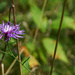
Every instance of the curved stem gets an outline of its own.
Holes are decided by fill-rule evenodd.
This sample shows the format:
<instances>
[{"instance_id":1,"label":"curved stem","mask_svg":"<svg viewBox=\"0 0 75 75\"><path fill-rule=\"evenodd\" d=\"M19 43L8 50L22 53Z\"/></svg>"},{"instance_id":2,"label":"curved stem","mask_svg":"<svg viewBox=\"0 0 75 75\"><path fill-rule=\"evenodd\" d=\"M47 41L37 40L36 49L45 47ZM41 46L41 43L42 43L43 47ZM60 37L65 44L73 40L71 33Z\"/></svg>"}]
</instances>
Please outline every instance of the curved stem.
<instances>
[{"instance_id":1,"label":"curved stem","mask_svg":"<svg viewBox=\"0 0 75 75\"><path fill-rule=\"evenodd\" d=\"M57 37L56 44L54 52L54 55L52 64L51 68L50 75L52 75L53 68L55 59L55 57L57 49L59 39L60 35L60 32L61 28L64 15L64 12L67 0L64 0L64 2L62 14L60 24Z\"/></svg>"}]
</instances>

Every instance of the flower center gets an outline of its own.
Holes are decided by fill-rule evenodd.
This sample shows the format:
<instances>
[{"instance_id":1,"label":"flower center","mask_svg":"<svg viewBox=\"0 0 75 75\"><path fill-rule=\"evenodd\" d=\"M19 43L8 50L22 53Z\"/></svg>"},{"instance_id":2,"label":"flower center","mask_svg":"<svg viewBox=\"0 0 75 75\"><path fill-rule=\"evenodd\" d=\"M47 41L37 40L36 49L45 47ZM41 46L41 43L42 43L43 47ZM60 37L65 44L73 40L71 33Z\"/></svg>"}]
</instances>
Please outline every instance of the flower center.
<instances>
[{"instance_id":1,"label":"flower center","mask_svg":"<svg viewBox=\"0 0 75 75\"><path fill-rule=\"evenodd\" d=\"M5 25L4 29L2 30L6 33L11 32L12 31L12 27L8 25Z\"/></svg>"}]
</instances>

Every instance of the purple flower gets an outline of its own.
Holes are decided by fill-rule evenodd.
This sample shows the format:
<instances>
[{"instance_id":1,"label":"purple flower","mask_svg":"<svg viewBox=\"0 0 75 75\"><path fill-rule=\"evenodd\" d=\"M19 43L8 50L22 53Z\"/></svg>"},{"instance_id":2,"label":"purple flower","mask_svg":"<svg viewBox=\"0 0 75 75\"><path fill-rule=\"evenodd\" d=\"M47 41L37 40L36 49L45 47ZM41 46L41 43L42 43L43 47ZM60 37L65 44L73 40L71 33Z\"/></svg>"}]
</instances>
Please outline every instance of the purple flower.
<instances>
[{"instance_id":1,"label":"purple flower","mask_svg":"<svg viewBox=\"0 0 75 75\"><path fill-rule=\"evenodd\" d=\"M2 39L4 35L5 41L9 41L11 37L16 38L14 39L23 38L23 36L19 36L24 34L24 30L20 30L20 29L19 25L15 25L15 26L11 23L10 22L4 23L4 20L2 25L1 23L0 26L0 39Z\"/></svg>"}]
</instances>

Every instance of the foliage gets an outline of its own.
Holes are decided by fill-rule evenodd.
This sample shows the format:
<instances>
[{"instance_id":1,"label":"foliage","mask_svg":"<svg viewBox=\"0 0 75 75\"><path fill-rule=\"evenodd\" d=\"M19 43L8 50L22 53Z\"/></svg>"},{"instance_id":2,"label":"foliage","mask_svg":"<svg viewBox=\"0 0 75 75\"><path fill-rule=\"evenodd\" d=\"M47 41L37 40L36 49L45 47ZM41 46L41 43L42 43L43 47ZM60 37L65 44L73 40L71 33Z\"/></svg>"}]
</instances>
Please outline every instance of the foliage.
<instances>
[{"instance_id":1,"label":"foliage","mask_svg":"<svg viewBox=\"0 0 75 75\"><path fill-rule=\"evenodd\" d=\"M14 0L15 2L15 12L17 24L21 22L21 29L24 29L25 31L24 37L23 39L19 39L19 43L20 51L24 50L23 51L21 55L22 63L21 62L22 67L22 71L23 75L32 75L28 70L30 70L36 75L49 75L52 62L53 54L54 54L54 50L56 42L57 34L60 22L60 20L62 12L63 2L65 0L47 0L46 6L42 14L42 9L44 2L44 0ZM75 75L75 40L75 5L75 0L67 0L67 4L66 7L63 21L61 30L59 42L56 56L55 59L56 57L54 64L53 75ZM6 53L5 52L5 57L3 61L5 68L5 73L9 67L15 59L15 58L17 55L16 40L13 38L12 37L9 43L8 42L8 47ZM6 23L8 21L9 17L9 8L11 4L11 1L9 0L0 0L0 23L1 25L3 19ZM19 75L19 69L18 65L19 61L17 60L13 67L10 71L9 74L12 75ZM0 52L4 50L5 42L2 40L0 40L1 44L0 45ZM34 39L35 34L37 27L38 29L37 35L36 39ZM30 55L30 57L22 66L22 64ZM11 13L11 21L13 24L13 17ZM4 53L0 53L0 59L1 61L2 54ZM1 66L0 68L0 75L1 75ZM27 69L23 66L25 66L29 69L27 70ZM11 51L12 53L9 52ZM11 55L13 54L14 56ZM35 42L33 41L35 40Z\"/></svg>"}]
</instances>

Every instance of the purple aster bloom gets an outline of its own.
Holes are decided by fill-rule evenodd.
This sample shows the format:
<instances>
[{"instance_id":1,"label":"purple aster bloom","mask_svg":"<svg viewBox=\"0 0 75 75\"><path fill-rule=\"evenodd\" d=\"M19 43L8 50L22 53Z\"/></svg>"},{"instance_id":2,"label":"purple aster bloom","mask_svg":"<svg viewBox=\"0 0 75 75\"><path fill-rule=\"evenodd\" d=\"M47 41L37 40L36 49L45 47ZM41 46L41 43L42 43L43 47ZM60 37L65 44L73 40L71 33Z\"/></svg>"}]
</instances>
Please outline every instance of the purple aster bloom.
<instances>
[{"instance_id":1,"label":"purple aster bloom","mask_svg":"<svg viewBox=\"0 0 75 75\"><path fill-rule=\"evenodd\" d=\"M0 39L2 39L4 35L5 39L5 41L9 41L11 37L16 38L14 39L23 38L23 36L19 36L24 34L24 30L20 30L20 29L19 25L15 25L15 26L11 23L10 22L4 23L4 20L2 25L1 23L0 26Z\"/></svg>"}]
</instances>

